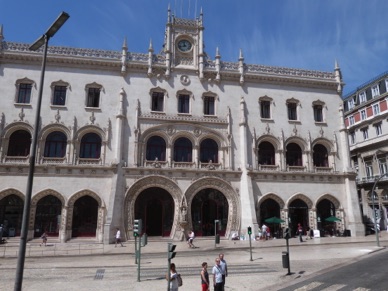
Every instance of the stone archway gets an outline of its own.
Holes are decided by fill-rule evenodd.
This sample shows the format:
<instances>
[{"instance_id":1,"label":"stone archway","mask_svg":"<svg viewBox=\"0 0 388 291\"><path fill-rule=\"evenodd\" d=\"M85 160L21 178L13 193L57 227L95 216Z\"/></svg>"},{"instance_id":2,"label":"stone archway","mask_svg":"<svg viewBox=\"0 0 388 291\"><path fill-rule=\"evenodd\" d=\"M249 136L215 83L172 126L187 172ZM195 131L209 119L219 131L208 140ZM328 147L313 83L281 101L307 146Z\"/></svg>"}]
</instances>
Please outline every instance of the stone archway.
<instances>
[{"instance_id":1,"label":"stone archway","mask_svg":"<svg viewBox=\"0 0 388 291\"><path fill-rule=\"evenodd\" d=\"M66 221L66 240L73 238L72 228L73 230L73 225L74 207L77 200L85 196L88 196L96 201L97 206L96 207L97 216L95 236L98 242L103 242L103 227L105 216L105 205L102 199L95 193L89 190L83 190L78 192L71 196L68 202L65 213L62 218L62 222Z\"/></svg>"},{"instance_id":2,"label":"stone archway","mask_svg":"<svg viewBox=\"0 0 388 291\"><path fill-rule=\"evenodd\" d=\"M182 237L183 231L180 224L179 208L181 204L183 198L182 191L176 183L170 179L162 176L148 176L137 181L128 189L124 203L125 207L125 211L124 215L126 223L125 226L128 238L133 230L133 226L134 220L138 218L135 215L135 207L136 201L140 194L145 190L149 188L155 187L160 188L168 192L171 196L174 202L174 210L173 221L170 234L170 238L174 238L179 239Z\"/></svg>"},{"instance_id":3,"label":"stone archway","mask_svg":"<svg viewBox=\"0 0 388 291\"><path fill-rule=\"evenodd\" d=\"M343 209L339 201L333 196L329 194L325 194L318 198L315 204L314 221L316 228L320 230L322 235L337 235L337 231L343 232L345 230L344 223L344 218L345 220ZM326 222L325 219L331 216L334 216L342 220L334 223L330 222Z\"/></svg>"},{"instance_id":4,"label":"stone archway","mask_svg":"<svg viewBox=\"0 0 388 291\"><path fill-rule=\"evenodd\" d=\"M304 195L299 193L294 195L287 201L288 215L288 224L291 229L292 233L296 233L297 225L300 223L305 230L308 227L310 227L311 222L309 218L309 210L312 209L313 205L312 201L308 197Z\"/></svg>"},{"instance_id":5,"label":"stone archway","mask_svg":"<svg viewBox=\"0 0 388 291\"><path fill-rule=\"evenodd\" d=\"M43 231L42 227L44 228L48 225L49 236L58 235L60 238L64 230L64 226L62 223L62 218L65 207L66 202L64 198L61 194L56 191L51 189L46 190L42 191L32 197L31 204L30 216L29 231L29 235L31 232L32 237L39 237ZM43 217L37 218L39 215L39 213L48 213ZM54 226L53 224L56 219L56 228L54 232L52 231ZM45 199L49 199L51 201L42 201ZM44 210L42 208L50 208ZM51 199L46 197L51 196ZM42 204L39 207L38 204ZM37 210L37 206L40 209ZM55 214L58 217L54 217ZM42 203L45 205L43 207Z\"/></svg>"},{"instance_id":6,"label":"stone archway","mask_svg":"<svg viewBox=\"0 0 388 291\"><path fill-rule=\"evenodd\" d=\"M22 223L22 218L24 209L24 202L25 198L23 194L19 191L15 189L8 189L0 192L0 224L3 224L7 235L10 236L15 236L20 235Z\"/></svg>"},{"instance_id":7,"label":"stone archway","mask_svg":"<svg viewBox=\"0 0 388 291\"><path fill-rule=\"evenodd\" d=\"M198 192L204 189L214 189L220 191L225 197L228 203L228 210L227 225L225 231L225 236L228 238L231 232L239 232L241 212L238 197L237 195L229 183L219 178L215 177L206 177L197 180L190 185L186 191L185 196L187 202L188 208L188 228L193 228L193 225L191 209L192 203L195 196Z\"/></svg>"}]
</instances>

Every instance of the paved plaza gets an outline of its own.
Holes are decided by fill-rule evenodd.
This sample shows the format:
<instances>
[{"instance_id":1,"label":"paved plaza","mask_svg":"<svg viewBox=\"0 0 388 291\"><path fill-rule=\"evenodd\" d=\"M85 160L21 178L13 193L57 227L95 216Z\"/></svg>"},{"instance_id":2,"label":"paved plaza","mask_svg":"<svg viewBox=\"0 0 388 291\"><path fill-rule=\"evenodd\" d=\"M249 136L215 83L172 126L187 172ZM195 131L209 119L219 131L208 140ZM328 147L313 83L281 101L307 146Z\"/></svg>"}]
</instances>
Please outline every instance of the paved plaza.
<instances>
[{"instance_id":1,"label":"paved plaza","mask_svg":"<svg viewBox=\"0 0 388 291\"><path fill-rule=\"evenodd\" d=\"M178 272L182 274L184 285L178 290L200 290L200 266L203 261L208 261L210 273L215 258L220 252L224 253L229 266L229 275L226 281L226 290L276 290L300 281L319 273L360 259L365 255L384 249L388 243L388 235L385 231L379 236L380 247L377 247L375 236L357 237L333 237L315 238L299 244L297 237L290 240L291 275L286 275L288 270L282 267L282 252L286 250L286 242L283 238L266 241L252 241L252 256L250 250L249 241L238 241L222 240L216 247L212 239L195 239L196 249L188 248L186 242L175 242L177 254L173 261L177 266ZM171 240L150 239L148 245L142 248L140 282L138 282L138 271L134 256L134 241L125 242L125 247L97 244L87 240L76 239L64 244L49 239L48 246L39 246L40 240L29 241L27 248L23 285L23 290L33 291L50 290L167 290L167 283L164 277L167 270L167 245ZM15 238L0 247L0 263L1 283L0 290L13 290L19 241Z\"/></svg>"}]
</instances>

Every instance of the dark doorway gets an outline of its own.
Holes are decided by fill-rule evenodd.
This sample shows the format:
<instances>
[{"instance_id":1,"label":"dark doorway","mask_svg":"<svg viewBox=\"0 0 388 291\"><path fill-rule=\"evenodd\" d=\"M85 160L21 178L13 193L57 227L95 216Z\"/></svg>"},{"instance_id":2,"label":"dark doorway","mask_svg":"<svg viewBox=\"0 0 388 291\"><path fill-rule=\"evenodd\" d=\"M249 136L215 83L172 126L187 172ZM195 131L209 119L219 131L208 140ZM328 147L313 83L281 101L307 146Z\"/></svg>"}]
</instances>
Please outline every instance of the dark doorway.
<instances>
[{"instance_id":1,"label":"dark doorway","mask_svg":"<svg viewBox=\"0 0 388 291\"><path fill-rule=\"evenodd\" d=\"M143 232L147 233L148 236L170 236L174 217L174 202L169 192L161 188L156 187L152 187L145 190L140 194L136 200L135 205L135 219L143 219Z\"/></svg>"},{"instance_id":2,"label":"dark doorway","mask_svg":"<svg viewBox=\"0 0 388 291\"><path fill-rule=\"evenodd\" d=\"M72 233L72 237L95 237L96 235L97 224L98 210L98 203L95 199L87 195L80 198L76 201L74 205L73 216Z\"/></svg>"},{"instance_id":3,"label":"dark doorway","mask_svg":"<svg viewBox=\"0 0 388 291\"><path fill-rule=\"evenodd\" d=\"M268 199L266 199L260 206L260 222L263 223L265 219L270 218L275 216L279 218L280 218L280 207L278 203L274 200L270 198Z\"/></svg>"},{"instance_id":4,"label":"dark doorway","mask_svg":"<svg viewBox=\"0 0 388 291\"><path fill-rule=\"evenodd\" d=\"M280 207L278 203L274 200L270 198L264 201L260 206L260 221L261 225L265 223L266 225L270 227L272 237L279 237L281 233L280 229L281 231L280 224L276 223L276 224L271 223L267 223L266 224L265 219L275 217L280 218Z\"/></svg>"},{"instance_id":5,"label":"dark doorway","mask_svg":"<svg viewBox=\"0 0 388 291\"><path fill-rule=\"evenodd\" d=\"M38 201L36 209L35 221L34 228L34 237L40 237L45 230L49 237L58 236L60 227L62 203L58 198L52 195L47 195Z\"/></svg>"},{"instance_id":6,"label":"dark doorway","mask_svg":"<svg viewBox=\"0 0 388 291\"><path fill-rule=\"evenodd\" d=\"M221 235L221 236L225 235L227 225L229 208L227 199L225 197L220 191L213 189L203 189L195 195L192 204L192 209L191 209L193 229L197 236L214 236L215 232L214 233L215 219L220 221L217 225L217 233Z\"/></svg>"},{"instance_id":7,"label":"dark doorway","mask_svg":"<svg viewBox=\"0 0 388 291\"><path fill-rule=\"evenodd\" d=\"M333 203L329 200L327 199L322 199L317 205L317 221L318 229L321 231L322 235L335 235L335 231L336 227L334 222L329 222L325 221L325 219L331 216L335 216L335 207Z\"/></svg>"},{"instance_id":8,"label":"dark doorway","mask_svg":"<svg viewBox=\"0 0 388 291\"><path fill-rule=\"evenodd\" d=\"M308 220L308 207L306 203L302 200L300 199L296 199L290 203L289 210L289 217L291 221L290 220L289 226L291 226L291 233L294 234L296 233L299 222L302 226L305 231L309 225Z\"/></svg>"},{"instance_id":9,"label":"dark doorway","mask_svg":"<svg viewBox=\"0 0 388 291\"><path fill-rule=\"evenodd\" d=\"M3 236L16 236L20 235L21 227L22 223L23 209L24 203L22 199L15 194L11 194L3 198L0 202L0 224L3 224L4 228L4 232Z\"/></svg>"}]
</instances>

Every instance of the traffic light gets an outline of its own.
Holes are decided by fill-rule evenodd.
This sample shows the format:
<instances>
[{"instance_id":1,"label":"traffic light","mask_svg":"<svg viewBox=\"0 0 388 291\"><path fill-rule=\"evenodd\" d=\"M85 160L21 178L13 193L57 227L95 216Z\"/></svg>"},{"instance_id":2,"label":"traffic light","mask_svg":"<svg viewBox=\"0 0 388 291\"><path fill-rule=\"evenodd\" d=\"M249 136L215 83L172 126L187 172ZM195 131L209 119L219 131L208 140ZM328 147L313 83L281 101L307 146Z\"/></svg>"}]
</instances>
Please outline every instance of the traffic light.
<instances>
[{"instance_id":1,"label":"traffic light","mask_svg":"<svg viewBox=\"0 0 388 291\"><path fill-rule=\"evenodd\" d=\"M248 235L251 235L252 233L252 229L249 225L248 230Z\"/></svg>"},{"instance_id":2,"label":"traffic light","mask_svg":"<svg viewBox=\"0 0 388 291\"><path fill-rule=\"evenodd\" d=\"M176 252L174 252L174 251L176 247L177 246L170 243L168 245L168 260L170 260L174 258L176 254Z\"/></svg>"},{"instance_id":3,"label":"traffic light","mask_svg":"<svg viewBox=\"0 0 388 291\"><path fill-rule=\"evenodd\" d=\"M142 230L142 220L140 219L136 219L138 220L134 220L134 236L137 237L141 236Z\"/></svg>"},{"instance_id":4,"label":"traffic light","mask_svg":"<svg viewBox=\"0 0 388 291\"><path fill-rule=\"evenodd\" d=\"M287 240L291 238L291 233L289 228L286 228L283 236L285 240L286 238Z\"/></svg>"}]
</instances>

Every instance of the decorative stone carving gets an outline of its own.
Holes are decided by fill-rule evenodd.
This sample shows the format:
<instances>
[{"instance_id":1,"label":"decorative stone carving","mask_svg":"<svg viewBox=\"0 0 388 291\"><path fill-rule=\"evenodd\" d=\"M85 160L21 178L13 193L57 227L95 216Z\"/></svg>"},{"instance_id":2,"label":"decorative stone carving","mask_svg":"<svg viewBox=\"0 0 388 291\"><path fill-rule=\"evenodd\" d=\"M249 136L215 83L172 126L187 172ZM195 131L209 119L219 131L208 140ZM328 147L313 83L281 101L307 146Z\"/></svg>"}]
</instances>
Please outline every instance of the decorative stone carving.
<instances>
[{"instance_id":1,"label":"decorative stone carving","mask_svg":"<svg viewBox=\"0 0 388 291\"><path fill-rule=\"evenodd\" d=\"M180 78L181 83L184 85L188 85L190 84L190 80L189 76L185 75L182 75Z\"/></svg>"}]
</instances>

